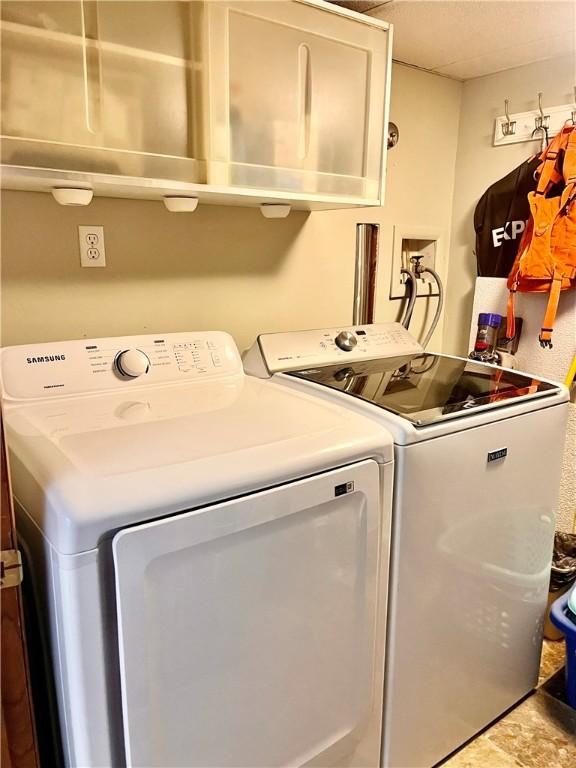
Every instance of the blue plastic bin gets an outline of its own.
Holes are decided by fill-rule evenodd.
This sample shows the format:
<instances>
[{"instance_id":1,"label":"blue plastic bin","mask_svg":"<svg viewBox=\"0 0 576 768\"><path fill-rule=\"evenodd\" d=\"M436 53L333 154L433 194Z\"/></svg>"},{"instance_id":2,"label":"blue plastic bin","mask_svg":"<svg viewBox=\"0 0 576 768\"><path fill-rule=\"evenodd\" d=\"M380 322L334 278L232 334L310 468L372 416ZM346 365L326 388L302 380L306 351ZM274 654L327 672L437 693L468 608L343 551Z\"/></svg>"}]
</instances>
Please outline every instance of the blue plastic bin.
<instances>
[{"instance_id":1,"label":"blue plastic bin","mask_svg":"<svg viewBox=\"0 0 576 768\"><path fill-rule=\"evenodd\" d=\"M551 607L550 616L552 623L565 635L566 645L566 686L567 700L571 707L576 708L576 624L567 615L568 601L570 590L554 602Z\"/></svg>"}]
</instances>

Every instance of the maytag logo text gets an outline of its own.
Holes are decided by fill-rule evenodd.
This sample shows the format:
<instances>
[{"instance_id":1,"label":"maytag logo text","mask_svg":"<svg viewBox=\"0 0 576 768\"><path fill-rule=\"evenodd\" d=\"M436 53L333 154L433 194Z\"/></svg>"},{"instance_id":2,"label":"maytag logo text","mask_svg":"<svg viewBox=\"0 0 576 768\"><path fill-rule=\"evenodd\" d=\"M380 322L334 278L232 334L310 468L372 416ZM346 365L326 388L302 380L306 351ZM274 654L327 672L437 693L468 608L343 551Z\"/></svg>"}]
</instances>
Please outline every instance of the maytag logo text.
<instances>
[{"instance_id":1,"label":"maytag logo text","mask_svg":"<svg viewBox=\"0 0 576 768\"><path fill-rule=\"evenodd\" d=\"M503 459L507 456L507 448L503 448L488 452L487 459L488 463Z\"/></svg>"}]
</instances>

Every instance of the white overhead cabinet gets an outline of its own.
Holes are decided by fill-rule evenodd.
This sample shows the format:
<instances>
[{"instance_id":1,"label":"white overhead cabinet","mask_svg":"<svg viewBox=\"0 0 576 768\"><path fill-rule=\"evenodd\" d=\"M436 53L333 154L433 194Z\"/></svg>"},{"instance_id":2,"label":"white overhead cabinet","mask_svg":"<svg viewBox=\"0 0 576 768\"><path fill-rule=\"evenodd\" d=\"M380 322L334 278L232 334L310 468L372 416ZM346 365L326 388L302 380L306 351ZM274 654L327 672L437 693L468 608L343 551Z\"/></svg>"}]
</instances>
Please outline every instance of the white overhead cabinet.
<instances>
[{"instance_id":1,"label":"white overhead cabinet","mask_svg":"<svg viewBox=\"0 0 576 768\"><path fill-rule=\"evenodd\" d=\"M169 194L194 195L211 202L254 204L261 202L288 202L306 208L380 204L383 192L384 142L389 86L390 32L386 24L314 0L186 1L163 0L40 2L8 0L2 3L2 157L4 187L45 189L68 181L95 189L96 194L155 198Z\"/></svg>"},{"instance_id":2,"label":"white overhead cabinet","mask_svg":"<svg viewBox=\"0 0 576 768\"><path fill-rule=\"evenodd\" d=\"M211 134L210 180L215 183L271 189L310 195L331 195L378 200L380 196L387 62L387 36L385 30L300 2L221 2L208 4L210 45L209 59Z\"/></svg>"},{"instance_id":3,"label":"white overhead cabinet","mask_svg":"<svg viewBox=\"0 0 576 768\"><path fill-rule=\"evenodd\" d=\"M88 2L72 1L10 2L2 2L2 161L13 165L194 182L204 182L204 173L197 157L201 122L197 113L201 100L197 94L202 65L195 54L200 4L193 2Z\"/></svg>"}]
</instances>

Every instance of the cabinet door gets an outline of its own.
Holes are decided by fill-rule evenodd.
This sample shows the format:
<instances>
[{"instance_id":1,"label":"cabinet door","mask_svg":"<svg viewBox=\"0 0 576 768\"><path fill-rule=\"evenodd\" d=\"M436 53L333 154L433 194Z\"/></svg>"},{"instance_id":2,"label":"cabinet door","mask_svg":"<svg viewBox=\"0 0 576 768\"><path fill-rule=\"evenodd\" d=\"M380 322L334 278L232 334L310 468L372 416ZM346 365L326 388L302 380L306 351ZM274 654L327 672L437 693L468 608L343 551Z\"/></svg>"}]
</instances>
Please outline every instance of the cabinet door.
<instances>
[{"instance_id":1,"label":"cabinet door","mask_svg":"<svg viewBox=\"0 0 576 768\"><path fill-rule=\"evenodd\" d=\"M84 78L83 23L82 4L78 2L13 2L9 0L1 5L2 33L2 135L6 136L73 144L94 144L96 139L86 123L87 104Z\"/></svg>"},{"instance_id":2,"label":"cabinet door","mask_svg":"<svg viewBox=\"0 0 576 768\"><path fill-rule=\"evenodd\" d=\"M379 197L382 159L382 135L386 85L387 34L385 30L298 2L219 2L208 7L210 50L211 143L209 177L211 182L312 194L330 194L374 199Z\"/></svg>"},{"instance_id":3,"label":"cabinet door","mask_svg":"<svg viewBox=\"0 0 576 768\"><path fill-rule=\"evenodd\" d=\"M197 161L202 152L201 122L195 106L200 104L201 63L198 59L201 4L157 0L128 2L75 0L71 2L6 2L2 4L3 79L5 83L2 102L2 134L9 139L4 148L4 162L64 169L172 179L182 181L203 181L202 166Z\"/></svg>"},{"instance_id":4,"label":"cabinet door","mask_svg":"<svg viewBox=\"0 0 576 768\"><path fill-rule=\"evenodd\" d=\"M378 465L371 460L350 467L122 531L113 540L125 740L128 766L246 766L252 768L314 763L336 747L355 765L379 764L379 739L366 756L366 732L380 732L381 691L374 685L376 646L375 640L380 522Z\"/></svg>"},{"instance_id":5,"label":"cabinet door","mask_svg":"<svg viewBox=\"0 0 576 768\"><path fill-rule=\"evenodd\" d=\"M135 0L123 1L97 3L97 35L100 50L101 116L100 132L104 146L139 153L142 157L142 170L138 175L148 175L192 181L201 180L194 172L194 165L183 161L201 157L200 81L202 70L199 58L200 4L193 2Z\"/></svg>"},{"instance_id":6,"label":"cabinet door","mask_svg":"<svg viewBox=\"0 0 576 768\"><path fill-rule=\"evenodd\" d=\"M39 768L31 684L25 640L22 595L22 588L18 585L7 586L3 582L0 606L0 643L2 650L0 657L1 746L0 756L2 768ZM0 546L3 551L17 549L18 541L16 530L2 415L0 410Z\"/></svg>"}]
</instances>

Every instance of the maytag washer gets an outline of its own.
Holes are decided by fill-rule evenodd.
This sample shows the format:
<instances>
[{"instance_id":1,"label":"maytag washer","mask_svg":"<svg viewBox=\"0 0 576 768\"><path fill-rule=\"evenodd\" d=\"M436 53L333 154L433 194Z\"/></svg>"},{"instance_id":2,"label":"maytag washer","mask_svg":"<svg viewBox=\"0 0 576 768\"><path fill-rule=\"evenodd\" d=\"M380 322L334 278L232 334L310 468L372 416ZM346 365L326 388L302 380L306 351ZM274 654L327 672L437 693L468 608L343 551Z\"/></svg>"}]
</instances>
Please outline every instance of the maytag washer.
<instances>
[{"instance_id":1,"label":"maytag washer","mask_svg":"<svg viewBox=\"0 0 576 768\"><path fill-rule=\"evenodd\" d=\"M393 445L372 422L330 403L246 376L234 341L224 332L200 332L47 343L3 349L1 359L5 417L19 532L26 557L25 583L34 587L50 659L63 756L51 761L73 767L143 766L377 766L380 758L383 652L393 471ZM40 718L46 722L50 701Z\"/></svg>"},{"instance_id":2,"label":"maytag washer","mask_svg":"<svg viewBox=\"0 0 576 768\"><path fill-rule=\"evenodd\" d=\"M245 370L256 376L267 377L293 391L306 392L372 418L395 437L395 480L383 737L384 768L426 768L438 762L531 691L537 682L548 586L568 396L566 387L515 372L454 357L426 353L400 324L394 323L261 335L244 356Z\"/></svg>"}]
</instances>

